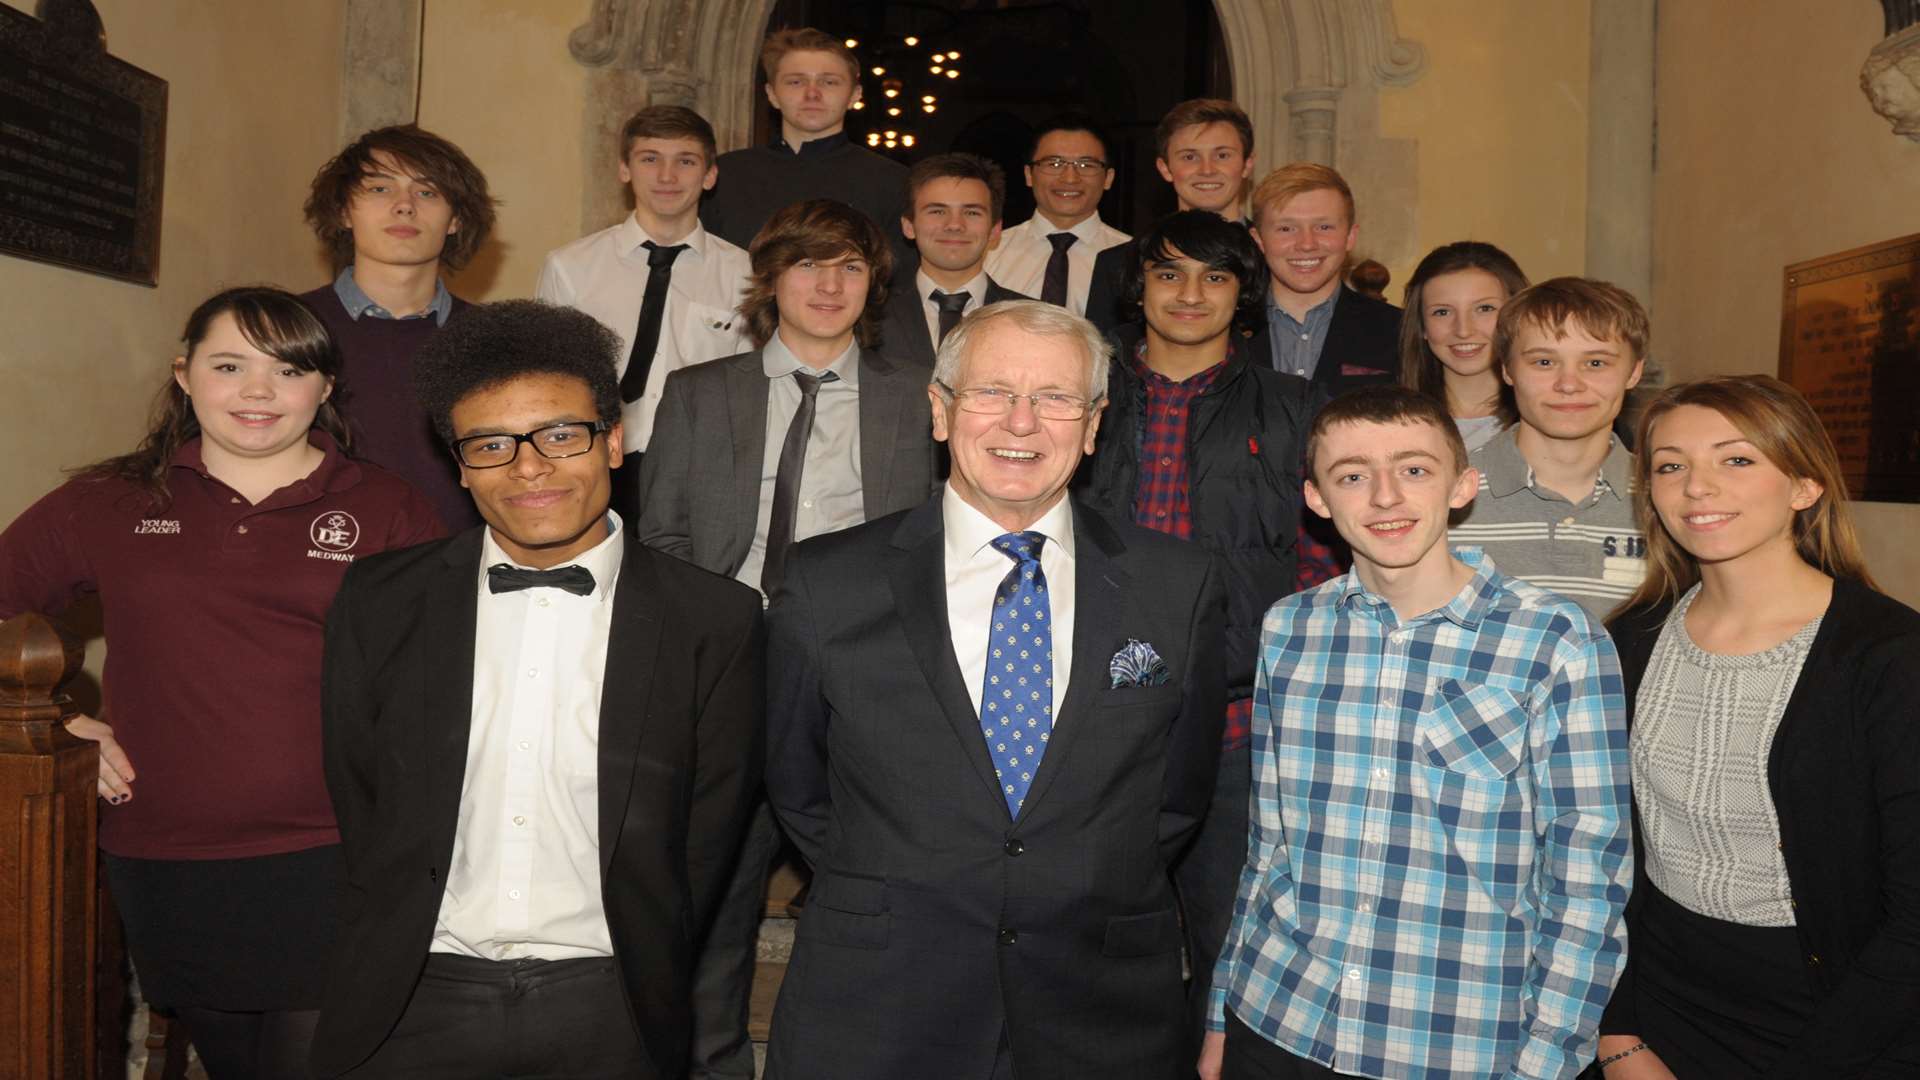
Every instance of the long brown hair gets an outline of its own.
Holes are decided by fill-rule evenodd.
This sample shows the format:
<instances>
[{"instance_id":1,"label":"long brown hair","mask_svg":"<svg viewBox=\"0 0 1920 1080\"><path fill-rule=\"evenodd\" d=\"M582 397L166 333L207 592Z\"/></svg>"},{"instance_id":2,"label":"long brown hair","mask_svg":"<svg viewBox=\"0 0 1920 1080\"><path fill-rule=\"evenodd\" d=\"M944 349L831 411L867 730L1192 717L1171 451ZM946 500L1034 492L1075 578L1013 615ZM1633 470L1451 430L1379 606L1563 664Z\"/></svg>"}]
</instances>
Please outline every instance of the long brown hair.
<instances>
[{"instance_id":1,"label":"long brown hair","mask_svg":"<svg viewBox=\"0 0 1920 1080\"><path fill-rule=\"evenodd\" d=\"M1405 287L1399 342L1402 385L1428 395L1448 407L1444 368L1424 336L1424 287L1437 276L1467 270L1480 270L1493 276L1503 285L1508 301L1528 287L1529 281L1515 260L1495 245L1477 241L1461 241L1437 247L1420 261ZM1519 421L1511 388L1502 380L1497 380L1501 387L1494 410L1504 428ZM1496 355L1490 357L1497 366L1501 359Z\"/></svg>"},{"instance_id":2,"label":"long brown hair","mask_svg":"<svg viewBox=\"0 0 1920 1080\"><path fill-rule=\"evenodd\" d=\"M764 347L778 328L777 281L782 274L802 261L859 258L868 264L869 283L863 310L854 327L855 338L864 349L878 342L880 321L884 313L892 267L891 247L877 225L855 208L832 199L811 199L790 204L773 215L752 241L749 250L751 274L738 308L757 347Z\"/></svg>"},{"instance_id":3,"label":"long brown hair","mask_svg":"<svg viewBox=\"0 0 1920 1080\"><path fill-rule=\"evenodd\" d=\"M1813 480L1824 488L1816 503L1796 513L1793 528L1796 551L1807 564L1834 578L1847 578L1878 590L1867 569L1848 505L1844 480L1836 448L1819 418L1805 398L1789 384L1765 374L1715 377L1676 385L1661 392L1644 410L1638 426L1634 500L1636 517L1648 543L1648 573L1637 590L1615 610L1615 614L1675 602L1700 579L1698 561L1671 537L1652 506L1652 429L1665 416L1683 405L1711 409L1732 424L1771 464L1793 479Z\"/></svg>"},{"instance_id":4,"label":"long brown hair","mask_svg":"<svg viewBox=\"0 0 1920 1080\"><path fill-rule=\"evenodd\" d=\"M335 394L320 405L313 426L331 436L344 453L351 446L348 426L332 400L338 397L339 350L324 324L297 296L274 286L255 285L227 289L202 302L189 317L182 335L188 364L218 316L231 313L243 337L258 350L303 370L336 381ZM136 450L76 470L78 479L123 481L142 490L157 510L170 502L167 479L172 460L182 446L200 435L201 429L188 396L170 374L155 401L150 430Z\"/></svg>"},{"instance_id":5,"label":"long brown hair","mask_svg":"<svg viewBox=\"0 0 1920 1080\"><path fill-rule=\"evenodd\" d=\"M485 243L496 221L495 204L484 174L456 144L409 123L367 131L322 166L313 179L303 214L328 253L336 272L354 262L354 237L344 218L369 173L376 170L373 154L383 152L438 190L451 207L459 229L447 236L439 258L444 267L460 270Z\"/></svg>"}]
</instances>

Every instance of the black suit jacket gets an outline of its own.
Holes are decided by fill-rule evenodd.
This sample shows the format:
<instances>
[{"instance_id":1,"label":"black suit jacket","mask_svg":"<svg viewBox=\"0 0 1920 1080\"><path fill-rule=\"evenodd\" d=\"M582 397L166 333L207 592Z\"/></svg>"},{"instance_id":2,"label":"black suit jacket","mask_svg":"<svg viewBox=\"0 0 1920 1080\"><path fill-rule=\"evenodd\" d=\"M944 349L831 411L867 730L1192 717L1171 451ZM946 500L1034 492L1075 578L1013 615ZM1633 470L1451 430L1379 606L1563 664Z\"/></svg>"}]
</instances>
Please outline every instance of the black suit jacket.
<instances>
[{"instance_id":1,"label":"black suit jacket","mask_svg":"<svg viewBox=\"0 0 1920 1080\"><path fill-rule=\"evenodd\" d=\"M1131 239L1124 243L1104 250L1096 256L1089 288L1086 316L1104 334L1111 334L1119 327L1136 319L1138 312L1122 310L1121 295L1124 288L1127 267L1139 259L1139 239Z\"/></svg>"},{"instance_id":2,"label":"black suit jacket","mask_svg":"<svg viewBox=\"0 0 1920 1080\"><path fill-rule=\"evenodd\" d=\"M716 904L763 770L763 643L759 600L754 590L629 542L615 591L602 696L598 751L599 837L603 903L619 972L641 1041L664 1080L684 1073L689 1020L688 987L695 940ZM409 1001L432 941L455 837L469 738L482 526L441 541L358 560L348 571L328 618L322 694L325 774L340 825L348 878L340 934L315 1042L314 1065L324 1075L337 1075L364 1061L384 1041Z\"/></svg>"},{"instance_id":3,"label":"black suit jacket","mask_svg":"<svg viewBox=\"0 0 1920 1080\"><path fill-rule=\"evenodd\" d=\"M917 279L910 273L903 285L897 284L890 293L885 308L880 347L890 357L929 370L933 367L937 346L928 329L923 308L924 297L917 294ZM1028 299L1025 295L1003 287L989 277L987 281L985 304L991 304L1009 300Z\"/></svg>"},{"instance_id":4,"label":"black suit jacket","mask_svg":"<svg viewBox=\"0 0 1920 1080\"><path fill-rule=\"evenodd\" d=\"M1051 742L1017 821L1008 812L951 644L946 611L943 502L938 498L910 511L799 545L770 610L769 797L789 833L816 873L775 1015L767 1075L772 1080L981 1080L990 1074L1003 1029L1021 1080L1168 1080L1184 1066L1181 936L1167 869L1205 814L1216 770L1224 705L1220 642L1224 603L1221 571L1201 548L1076 508L1075 609L1072 672ZM1108 663L1130 639L1149 643L1168 664L1164 685L1112 689Z\"/></svg>"},{"instance_id":5,"label":"black suit jacket","mask_svg":"<svg viewBox=\"0 0 1920 1080\"><path fill-rule=\"evenodd\" d=\"M1399 336L1403 309L1357 292L1343 284L1311 383L1322 402L1362 386L1392 383L1397 379L1399 367ZM1254 356L1266 355L1268 366L1276 366L1268 324L1262 319L1249 343Z\"/></svg>"}]
</instances>

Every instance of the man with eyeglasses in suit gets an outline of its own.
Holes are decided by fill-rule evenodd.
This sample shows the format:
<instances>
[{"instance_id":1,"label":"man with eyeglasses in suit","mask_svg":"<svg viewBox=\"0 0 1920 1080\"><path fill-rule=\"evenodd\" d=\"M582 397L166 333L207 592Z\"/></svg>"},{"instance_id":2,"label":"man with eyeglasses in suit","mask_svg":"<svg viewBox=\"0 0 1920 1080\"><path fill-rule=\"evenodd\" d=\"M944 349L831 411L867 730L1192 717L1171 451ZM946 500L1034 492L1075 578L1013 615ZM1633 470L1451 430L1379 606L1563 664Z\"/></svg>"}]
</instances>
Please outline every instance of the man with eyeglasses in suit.
<instances>
[{"instance_id":1,"label":"man with eyeglasses in suit","mask_svg":"<svg viewBox=\"0 0 1920 1080\"><path fill-rule=\"evenodd\" d=\"M1027 221L1003 231L998 247L987 257L987 273L1003 287L1085 314L1095 259L1101 251L1127 242L1131 236L1102 222L1097 209L1102 194L1112 186L1115 175L1108 156L1106 139L1087 117L1071 113L1040 126L1024 174L1036 202L1035 214Z\"/></svg>"}]
</instances>

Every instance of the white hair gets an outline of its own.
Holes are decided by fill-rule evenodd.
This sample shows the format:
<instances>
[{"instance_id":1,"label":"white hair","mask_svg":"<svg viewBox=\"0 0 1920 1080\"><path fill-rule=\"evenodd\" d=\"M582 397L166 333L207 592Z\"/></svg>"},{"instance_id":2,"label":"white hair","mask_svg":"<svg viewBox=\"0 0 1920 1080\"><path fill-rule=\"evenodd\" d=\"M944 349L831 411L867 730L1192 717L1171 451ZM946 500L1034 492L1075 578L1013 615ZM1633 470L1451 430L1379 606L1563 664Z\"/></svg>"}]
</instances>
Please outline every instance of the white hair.
<instances>
[{"instance_id":1,"label":"white hair","mask_svg":"<svg viewBox=\"0 0 1920 1080\"><path fill-rule=\"evenodd\" d=\"M973 339L995 324L1005 322L1030 334L1071 339L1078 345L1088 361L1088 399L1095 402L1106 398L1112 346L1091 322L1060 306L1036 300L1010 300L984 306L965 316L939 346L932 379L950 388L956 388L963 362Z\"/></svg>"}]
</instances>

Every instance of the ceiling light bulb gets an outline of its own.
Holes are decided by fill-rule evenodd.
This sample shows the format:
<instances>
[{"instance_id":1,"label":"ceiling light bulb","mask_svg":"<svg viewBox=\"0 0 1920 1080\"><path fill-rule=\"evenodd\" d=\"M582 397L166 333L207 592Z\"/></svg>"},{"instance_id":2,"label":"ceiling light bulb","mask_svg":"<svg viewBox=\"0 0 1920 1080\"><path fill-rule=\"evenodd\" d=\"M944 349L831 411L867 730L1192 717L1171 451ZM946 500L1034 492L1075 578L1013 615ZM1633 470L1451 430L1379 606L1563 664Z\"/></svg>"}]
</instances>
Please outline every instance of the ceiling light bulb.
<instances>
[{"instance_id":1,"label":"ceiling light bulb","mask_svg":"<svg viewBox=\"0 0 1920 1080\"><path fill-rule=\"evenodd\" d=\"M915 142L915 137L911 134L905 134L901 139L903 146L912 147Z\"/></svg>"},{"instance_id":2,"label":"ceiling light bulb","mask_svg":"<svg viewBox=\"0 0 1920 1080\"><path fill-rule=\"evenodd\" d=\"M883 91L885 97L890 98L897 97L899 92L897 89L892 88L888 88Z\"/></svg>"},{"instance_id":3,"label":"ceiling light bulb","mask_svg":"<svg viewBox=\"0 0 1920 1080\"><path fill-rule=\"evenodd\" d=\"M947 54L948 59L952 60L955 59L959 59L961 55L957 50L950 50Z\"/></svg>"},{"instance_id":4,"label":"ceiling light bulb","mask_svg":"<svg viewBox=\"0 0 1920 1080\"><path fill-rule=\"evenodd\" d=\"M870 145L877 145L881 142L879 133L868 133L867 140Z\"/></svg>"},{"instance_id":5,"label":"ceiling light bulb","mask_svg":"<svg viewBox=\"0 0 1920 1080\"><path fill-rule=\"evenodd\" d=\"M942 66L938 64L932 64L929 69L932 74L941 74L943 70Z\"/></svg>"},{"instance_id":6,"label":"ceiling light bulb","mask_svg":"<svg viewBox=\"0 0 1920 1080\"><path fill-rule=\"evenodd\" d=\"M887 109L887 114L890 116L899 116L902 111L900 107L896 106L892 106Z\"/></svg>"},{"instance_id":7,"label":"ceiling light bulb","mask_svg":"<svg viewBox=\"0 0 1920 1080\"><path fill-rule=\"evenodd\" d=\"M930 114L936 112L936 106L930 103L923 105L923 111Z\"/></svg>"},{"instance_id":8,"label":"ceiling light bulb","mask_svg":"<svg viewBox=\"0 0 1920 1080\"><path fill-rule=\"evenodd\" d=\"M885 74L885 67L876 65L870 69L873 76L881 76Z\"/></svg>"},{"instance_id":9,"label":"ceiling light bulb","mask_svg":"<svg viewBox=\"0 0 1920 1080\"><path fill-rule=\"evenodd\" d=\"M916 46L919 44L919 40L917 36L907 36L904 40L905 44L910 47Z\"/></svg>"},{"instance_id":10,"label":"ceiling light bulb","mask_svg":"<svg viewBox=\"0 0 1920 1080\"><path fill-rule=\"evenodd\" d=\"M945 73L946 76L951 79L957 78L960 76L960 72L956 69L948 69Z\"/></svg>"},{"instance_id":11,"label":"ceiling light bulb","mask_svg":"<svg viewBox=\"0 0 1920 1080\"><path fill-rule=\"evenodd\" d=\"M845 46L850 49L857 48L859 44L858 40L850 37L844 40Z\"/></svg>"},{"instance_id":12,"label":"ceiling light bulb","mask_svg":"<svg viewBox=\"0 0 1920 1080\"><path fill-rule=\"evenodd\" d=\"M850 107L856 110L863 109L866 103L862 100L857 100L852 103Z\"/></svg>"}]
</instances>

